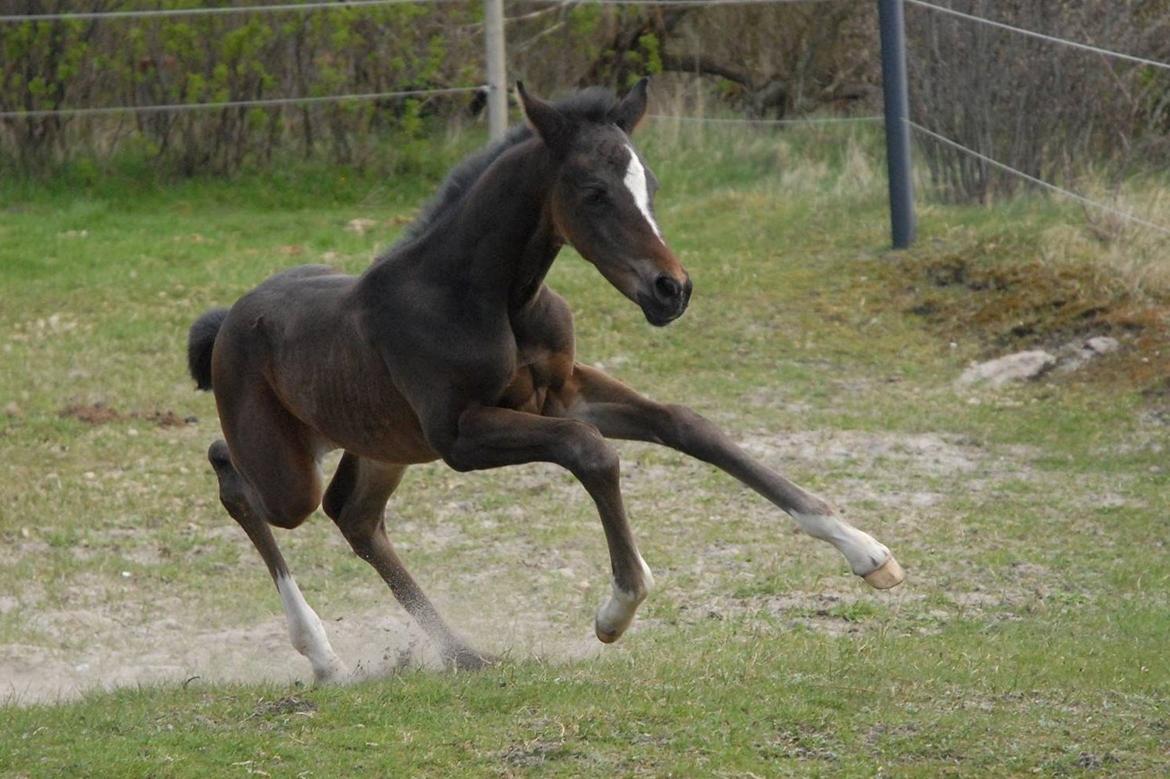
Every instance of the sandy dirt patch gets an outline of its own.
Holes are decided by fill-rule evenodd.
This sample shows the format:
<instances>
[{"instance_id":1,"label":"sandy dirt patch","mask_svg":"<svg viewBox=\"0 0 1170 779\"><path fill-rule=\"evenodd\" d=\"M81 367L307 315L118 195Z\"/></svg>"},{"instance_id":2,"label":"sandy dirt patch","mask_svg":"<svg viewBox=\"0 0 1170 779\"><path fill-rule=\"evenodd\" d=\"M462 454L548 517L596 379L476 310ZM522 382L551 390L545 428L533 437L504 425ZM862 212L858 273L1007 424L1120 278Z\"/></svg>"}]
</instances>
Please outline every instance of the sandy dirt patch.
<instances>
[{"instance_id":1,"label":"sandy dirt patch","mask_svg":"<svg viewBox=\"0 0 1170 779\"><path fill-rule=\"evenodd\" d=\"M19 702L71 699L89 690L157 683L275 682L308 681L308 664L290 647L283 617L277 614L249 624L217 624L216 615L190 613L179 600L146 603L146 592L112 592L101 581L82 573L72 584L68 608L48 608L32 584L27 592L0 595L0 615L24 626L15 641L0 645L0 694ZM582 615L583 603L599 604L605 593L597 585L602 575L588 550L573 548L544 549L518 529L495 549L470 549L467 560L434 596L451 623L483 650L513 657L572 662L608 650L592 637L591 623ZM934 507L946 499L946 482L961 478L965 490L988 490L1002 479L1026 476L1028 452L1021 450L993 455L973 441L945 435L823 431L744 435L743 447L779 470L833 472L831 501L846 508L863 502L897 512L897 522L930 523ZM865 629L849 608L869 597L868 589L844 575L838 587L734 596L732 584L743 571L742 548L732 539L687 550L674 569L705 572L689 580L681 610L686 621L766 613L785 624L834 633L847 633ZM407 666L440 667L431 643L375 580L353 599L359 605L346 613L320 613L336 649L358 678L388 674ZM689 524L710 519L694 508L693 495L662 495L663 478L695 482L708 466L688 460L641 463L636 447L628 449L624 477L629 501L644 513L651 502L662 516L653 518L660 539L687 532ZM449 518L477 511L468 501L437 502L434 523L394 519L392 534L402 548L463 550L464 534ZM561 492L577 501L579 487L552 468L521 468L513 483L521 502L478 514L480 530L532 521L521 504L526 490ZM777 525L776 533L792 534L791 526L769 503L752 498L749 521ZM539 559L527 589L502 591L497 581L515 578L517 561ZM1003 604L1019 593L967 593L961 607L974 609ZM925 596L907 587L893 595L895 607L917 607ZM36 552L31 543L7 550L6 563ZM633 630L670 629L643 618ZM674 572L666 566L660 584L668 584ZM819 544L801 537L793 544ZM550 527L558 518L542 518Z\"/></svg>"}]
</instances>

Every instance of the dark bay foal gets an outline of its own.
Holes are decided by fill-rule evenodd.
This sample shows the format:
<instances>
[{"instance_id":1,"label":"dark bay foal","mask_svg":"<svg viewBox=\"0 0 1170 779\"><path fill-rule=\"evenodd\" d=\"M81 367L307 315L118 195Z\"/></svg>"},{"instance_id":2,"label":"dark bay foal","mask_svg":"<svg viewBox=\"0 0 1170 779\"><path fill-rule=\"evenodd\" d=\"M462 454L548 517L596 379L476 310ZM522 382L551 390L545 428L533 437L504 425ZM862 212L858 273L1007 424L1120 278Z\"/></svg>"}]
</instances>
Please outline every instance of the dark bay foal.
<instances>
[{"instance_id":1,"label":"dark bay foal","mask_svg":"<svg viewBox=\"0 0 1170 779\"><path fill-rule=\"evenodd\" d=\"M554 462L572 472L595 502L606 535L612 566L612 594L596 615L595 634L608 643L624 633L654 580L639 553L623 507L617 454L606 437L661 443L715 465L747 484L792 516L805 531L838 547L855 573L877 588L895 587L904 576L888 548L833 516L829 505L750 458L715 426L686 407L654 403L603 373L575 361L572 317L565 301L543 283L562 244L569 242L658 327L683 314L693 289L686 272L664 241L651 209L656 182L628 138L646 110L645 80L619 101L606 91L588 89L552 105L518 91L530 127L514 128L505 139L459 165L408 234L356 279L317 265L298 268L271 277L227 310L211 310L192 326L189 345L190 371L201 389L213 389L225 439L213 442L208 456L219 480L221 501L254 543L274 580L286 613L293 645L310 660L317 680L335 680L346 673L314 611L305 603L269 527L296 528L321 504L359 556L375 567L400 602L437 643L445 660L461 668L479 667L485 659L450 630L398 559L384 528L383 509L409 465L440 459L464 472L536 461ZM327 489L320 466L323 455L339 447L345 452Z\"/></svg>"}]
</instances>

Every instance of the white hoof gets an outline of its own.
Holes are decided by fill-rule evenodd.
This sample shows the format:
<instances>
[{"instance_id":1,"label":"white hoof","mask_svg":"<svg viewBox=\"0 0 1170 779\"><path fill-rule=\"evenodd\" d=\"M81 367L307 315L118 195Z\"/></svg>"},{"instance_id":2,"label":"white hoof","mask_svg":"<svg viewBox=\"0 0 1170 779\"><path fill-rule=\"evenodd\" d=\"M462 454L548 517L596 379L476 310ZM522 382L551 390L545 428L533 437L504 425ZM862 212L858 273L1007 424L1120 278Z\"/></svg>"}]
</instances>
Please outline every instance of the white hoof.
<instances>
[{"instance_id":1,"label":"white hoof","mask_svg":"<svg viewBox=\"0 0 1170 779\"><path fill-rule=\"evenodd\" d=\"M330 659L320 664L313 662L314 684L319 685L334 685L346 683L354 677L344 662L335 655Z\"/></svg>"},{"instance_id":2,"label":"white hoof","mask_svg":"<svg viewBox=\"0 0 1170 779\"><path fill-rule=\"evenodd\" d=\"M654 583L653 575L643 559L639 555L638 560L642 569L642 585L640 589L630 592L623 590L614 581L611 596L598 611L595 618L595 634L602 643L613 643L627 630L632 623L638 607L648 594Z\"/></svg>"},{"instance_id":3,"label":"white hoof","mask_svg":"<svg viewBox=\"0 0 1170 779\"><path fill-rule=\"evenodd\" d=\"M881 590L894 588L905 580L905 574L901 566L891 554L881 566L863 575L863 579L871 586Z\"/></svg>"},{"instance_id":4,"label":"white hoof","mask_svg":"<svg viewBox=\"0 0 1170 779\"><path fill-rule=\"evenodd\" d=\"M608 644L617 641L633 622L637 606L640 601L625 601L618 598L616 587L615 594L597 613L595 620L595 632L599 641Z\"/></svg>"}]
</instances>

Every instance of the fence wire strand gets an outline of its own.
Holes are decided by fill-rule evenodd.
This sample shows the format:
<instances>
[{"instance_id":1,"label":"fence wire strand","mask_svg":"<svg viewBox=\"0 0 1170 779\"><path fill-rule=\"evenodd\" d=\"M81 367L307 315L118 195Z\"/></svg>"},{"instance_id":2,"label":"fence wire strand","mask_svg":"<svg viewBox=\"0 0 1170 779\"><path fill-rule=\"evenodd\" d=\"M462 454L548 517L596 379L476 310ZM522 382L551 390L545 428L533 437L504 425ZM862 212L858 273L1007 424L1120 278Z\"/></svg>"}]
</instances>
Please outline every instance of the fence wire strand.
<instances>
[{"instance_id":1,"label":"fence wire strand","mask_svg":"<svg viewBox=\"0 0 1170 779\"><path fill-rule=\"evenodd\" d=\"M176 111L207 110L242 107L265 107L308 104L354 100L370 100L417 96L432 96L471 93L485 90L486 86L468 86L462 87L393 91L388 92L343 94L337 95L259 99L198 103L161 104L137 106L89 107L0 112L0 118L28 119L59 115L71 116L116 114L123 113L152 113Z\"/></svg>"},{"instance_id":2,"label":"fence wire strand","mask_svg":"<svg viewBox=\"0 0 1170 779\"><path fill-rule=\"evenodd\" d=\"M1034 31L1008 24L969 14L922 0L904 0L906 3L973 22L979 23L1037 39L1143 65L1170 70L1170 63L1163 62L1111 50Z\"/></svg>"},{"instance_id":3,"label":"fence wire strand","mask_svg":"<svg viewBox=\"0 0 1170 779\"><path fill-rule=\"evenodd\" d=\"M66 12L35 14L0 14L0 23L21 23L81 20L104 20L255 13L304 12L412 4L448 4L465 3L469 0L339 0L335 2L280 3L264 5L232 6L208 6L188 8L81 12ZM829 2L834 0L569 0L546 10L554 10L584 5L647 6L720 6ZM513 0L517 2L545 2L545 0Z\"/></svg>"},{"instance_id":4,"label":"fence wire strand","mask_svg":"<svg viewBox=\"0 0 1170 779\"><path fill-rule=\"evenodd\" d=\"M880 116L840 117L815 117L788 119L747 118L721 117L707 117L663 114L647 114L648 118L655 120L671 120L686 123L771 126L866 123L881 122L884 118Z\"/></svg>"},{"instance_id":5,"label":"fence wire strand","mask_svg":"<svg viewBox=\"0 0 1170 779\"><path fill-rule=\"evenodd\" d=\"M906 120L911 128L924 135L1004 171L1015 175L1036 185L1089 206L1163 234L1170 237L1170 228L1150 221L1130 212L1094 200L1071 190L1066 189L1024 172L977 151L969 148L960 143L927 128L911 120Z\"/></svg>"},{"instance_id":6,"label":"fence wire strand","mask_svg":"<svg viewBox=\"0 0 1170 779\"><path fill-rule=\"evenodd\" d=\"M36 14L14 14L0 15L0 22L32 22L55 21L120 19L186 16L198 16L253 13L301 12L409 4L466 2L464 0L340 0L336 2L312 2L241 6L204 6L187 8L81 12L67 12Z\"/></svg>"}]
</instances>

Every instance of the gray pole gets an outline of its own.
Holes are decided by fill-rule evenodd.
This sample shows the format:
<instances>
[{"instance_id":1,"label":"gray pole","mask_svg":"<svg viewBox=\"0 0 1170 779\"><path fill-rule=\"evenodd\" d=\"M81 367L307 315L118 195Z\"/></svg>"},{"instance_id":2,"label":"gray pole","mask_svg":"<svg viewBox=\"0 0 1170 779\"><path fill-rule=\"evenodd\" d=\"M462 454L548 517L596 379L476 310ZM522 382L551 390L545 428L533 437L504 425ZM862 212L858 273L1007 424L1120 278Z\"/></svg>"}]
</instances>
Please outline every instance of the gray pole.
<instances>
[{"instance_id":1,"label":"gray pole","mask_svg":"<svg viewBox=\"0 0 1170 779\"><path fill-rule=\"evenodd\" d=\"M882 64L882 71L891 225L893 248L902 249L909 247L915 238L916 230L911 174L910 137L903 0L878 0Z\"/></svg>"},{"instance_id":2,"label":"gray pole","mask_svg":"<svg viewBox=\"0 0 1170 779\"><path fill-rule=\"evenodd\" d=\"M503 137L507 128L507 95L503 6L502 0L484 0L485 8L485 36L486 74L488 91L487 102L489 133L492 141Z\"/></svg>"}]
</instances>

